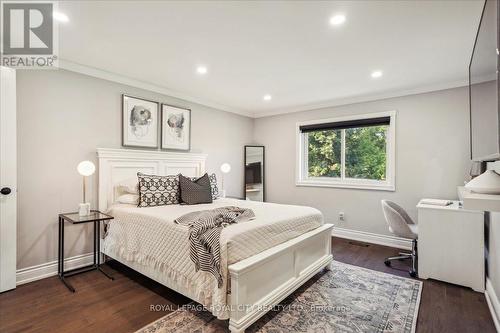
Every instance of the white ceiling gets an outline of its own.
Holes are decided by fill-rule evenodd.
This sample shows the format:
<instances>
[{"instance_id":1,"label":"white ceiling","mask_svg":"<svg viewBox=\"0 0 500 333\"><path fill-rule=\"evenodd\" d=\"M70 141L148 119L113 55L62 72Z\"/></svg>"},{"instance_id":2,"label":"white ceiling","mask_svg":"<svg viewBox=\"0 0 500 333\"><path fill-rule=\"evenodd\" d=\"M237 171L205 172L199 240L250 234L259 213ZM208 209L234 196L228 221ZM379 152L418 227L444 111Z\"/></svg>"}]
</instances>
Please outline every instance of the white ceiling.
<instances>
[{"instance_id":1,"label":"white ceiling","mask_svg":"<svg viewBox=\"0 0 500 333\"><path fill-rule=\"evenodd\" d=\"M70 18L69 22L60 25L59 53L61 59L117 74L164 88L174 95L227 110L252 116L261 116L307 109L365 96L383 96L393 93L438 87L457 86L467 81L467 68L482 7L482 1L277 1L269 2L189 1L66 1L60 3L59 10ZM329 24L329 17L341 12L348 18L342 26L334 27ZM196 66L200 64L206 65L209 72L204 76L196 75ZM379 79L372 79L369 74L378 68L385 74ZM264 103L262 96L271 93L272 100Z\"/></svg>"}]
</instances>

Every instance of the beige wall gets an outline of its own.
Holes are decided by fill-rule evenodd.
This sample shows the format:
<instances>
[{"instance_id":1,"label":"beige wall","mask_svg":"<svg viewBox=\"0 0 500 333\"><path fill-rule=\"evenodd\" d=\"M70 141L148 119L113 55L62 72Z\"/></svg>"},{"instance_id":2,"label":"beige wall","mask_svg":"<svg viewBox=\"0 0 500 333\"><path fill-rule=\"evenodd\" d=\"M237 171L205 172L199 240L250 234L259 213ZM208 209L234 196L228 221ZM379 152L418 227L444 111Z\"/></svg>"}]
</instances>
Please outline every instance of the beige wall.
<instances>
[{"instance_id":1,"label":"beige wall","mask_svg":"<svg viewBox=\"0 0 500 333\"><path fill-rule=\"evenodd\" d=\"M416 204L422 197L437 198L457 198L456 186L463 184L468 171L469 163L468 97L466 87L449 90L382 100L257 119L254 126L254 137L255 141L266 146L266 194L267 201L308 205L321 209L327 222L332 222L341 227L381 234L389 234L380 205L380 199L390 199L400 204L416 219ZM295 186L296 151L295 134L295 122L340 116L384 111L397 110L396 133L396 192ZM341 224L337 216L341 211L345 213L345 221Z\"/></svg>"},{"instance_id":2,"label":"beige wall","mask_svg":"<svg viewBox=\"0 0 500 333\"><path fill-rule=\"evenodd\" d=\"M232 170L226 179L228 195L241 195L243 183L243 146L252 142L253 119L248 118L131 87L62 70L54 71L17 71L18 132L18 220L17 265L18 269L57 260L57 213L75 211L81 199L81 178L76 170L77 163L88 158L96 163L96 147L121 148L121 94L125 93L192 109L192 151L208 153L207 170L220 175L219 168L224 161L232 164ZM92 247L91 227L69 225L66 236L66 257L90 252ZM97 178L95 174L90 181L91 200L95 207L97 196Z\"/></svg>"}]
</instances>

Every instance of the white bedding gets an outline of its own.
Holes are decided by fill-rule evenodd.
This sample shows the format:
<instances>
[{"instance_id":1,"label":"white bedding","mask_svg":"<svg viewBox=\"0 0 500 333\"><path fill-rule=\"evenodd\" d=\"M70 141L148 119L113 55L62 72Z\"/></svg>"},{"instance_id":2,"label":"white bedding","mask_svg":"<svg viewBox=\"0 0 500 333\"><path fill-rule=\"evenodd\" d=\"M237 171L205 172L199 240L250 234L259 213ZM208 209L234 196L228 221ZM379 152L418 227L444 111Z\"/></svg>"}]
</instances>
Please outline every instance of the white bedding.
<instances>
[{"instance_id":1,"label":"white bedding","mask_svg":"<svg viewBox=\"0 0 500 333\"><path fill-rule=\"evenodd\" d=\"M211 204L191 205L171 205L158 207L140 208L132 205L122 204L112 205L108 212L116 218L110 222L107 234L103 243L103 251L114 257L142 265L152 270L172 287L205 306L220 319L226 319L230 316L227 310L228 274L227 266L298 236L323 224L322 214L316 209L310 207L274 204L230 199L217 199ZM175 224L173 220L189 212L209 209L231 205L254 210L256 217L252 220L228 226L222 232L220 241L221 245L221 264L224 281L222 288L217 288L217 281L214 276L206 272L195 272L194 265L189 256L188 227Z\"/></svg>"}]
</instances>

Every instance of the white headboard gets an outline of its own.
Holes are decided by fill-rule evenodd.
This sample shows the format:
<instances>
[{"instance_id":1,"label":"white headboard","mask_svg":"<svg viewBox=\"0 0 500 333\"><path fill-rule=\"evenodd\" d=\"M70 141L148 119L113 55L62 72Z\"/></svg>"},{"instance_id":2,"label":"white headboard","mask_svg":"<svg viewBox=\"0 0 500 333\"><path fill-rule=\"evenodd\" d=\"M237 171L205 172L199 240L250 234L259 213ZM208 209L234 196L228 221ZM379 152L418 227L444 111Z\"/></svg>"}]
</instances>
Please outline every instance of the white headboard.
<instances>
[{"instance_id":1,"label":"white headboard","mask_svg":"<svg viewBox=\"0 0 500 333\"><path fill-rule=\"evenodd\" d=\"M200 176L204 174L207 154L152 151L124 149L118 149L98 148L97 152L99 163L99 184L98 186L99 210L104 211L115 201L117 193L116 186L119 182L136 176L137 172L142 172L147 174L164 175L172 175L180 173L187 176Z\"/></svg>"}]
</instances>

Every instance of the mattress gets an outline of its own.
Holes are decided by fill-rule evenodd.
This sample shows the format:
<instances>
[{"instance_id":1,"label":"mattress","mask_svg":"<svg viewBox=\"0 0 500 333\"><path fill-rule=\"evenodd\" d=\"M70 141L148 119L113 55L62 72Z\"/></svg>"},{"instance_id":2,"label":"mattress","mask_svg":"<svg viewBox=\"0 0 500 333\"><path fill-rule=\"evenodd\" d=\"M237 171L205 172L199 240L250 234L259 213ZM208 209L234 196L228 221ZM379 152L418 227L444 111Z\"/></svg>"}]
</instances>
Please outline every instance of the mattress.
<instances>
[{"instance_id":1,"label":"mattress","mask_svg":"<svg viewBox=\"0 0 500 333\"><path fill-rule=\"evenodd\" d=\"M154 275L155 279L180 292L205 306L220 319L229 318L228 297L230 290L227 267L232 264L261 252L323 225L323 215L316 209L309 207L277 204L221 198L210 204L190 205L172 205L156 207L140 208L132 205L118 204L111 206L107 212L116 218L110 222L103 244L103 252L116 259L144 267L143 271ZM190 260L189 253L188 227L172 222L178 217L190 212L216 208L226 206L235 206L252 209L256 218L248 221L230 225L223 229L220 240L222 274L224 282L222 287L218 288L216 279L209 272L195 271L194 263Z\"/></svg>"}]
</instances>

